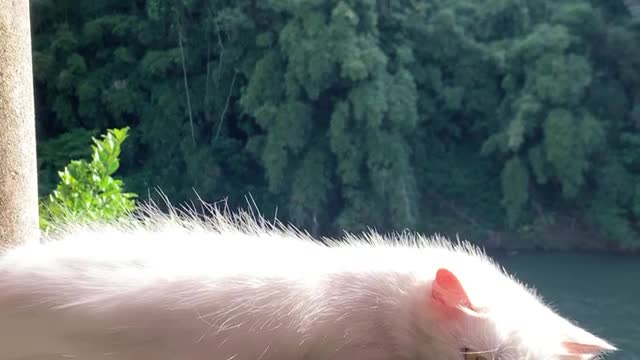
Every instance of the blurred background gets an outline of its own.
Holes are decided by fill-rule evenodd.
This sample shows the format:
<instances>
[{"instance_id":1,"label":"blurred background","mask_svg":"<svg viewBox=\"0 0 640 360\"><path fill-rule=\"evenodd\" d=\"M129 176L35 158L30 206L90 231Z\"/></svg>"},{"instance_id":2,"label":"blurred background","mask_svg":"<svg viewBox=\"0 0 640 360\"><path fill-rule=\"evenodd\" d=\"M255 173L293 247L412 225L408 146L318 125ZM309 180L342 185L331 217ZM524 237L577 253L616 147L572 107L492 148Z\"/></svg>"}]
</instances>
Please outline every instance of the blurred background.
<instances>
[{"instance_id":1,"label":"blurred background","mask_svg":"<svg viewBox=\"0 0 640 360\"><path fill-rule=\"evenodd\" d=\"M623 349L611 359L640 359L640 257L640 32L640 0L97 0L93 1L31 0L40 193L44 199L61 181L58 172L74 159L90 159L92 139L112 128L130 128L114 169L119 186L143 200L156 197L160 188L174 204L202 199L210 203L226 199L231 208L254 206L266 217L290 222L316 236L332 236L374 228L382 232L407 230L464 237L492 251L504 266L535 287L557 308Z\"/></svg>"}]
</instances>

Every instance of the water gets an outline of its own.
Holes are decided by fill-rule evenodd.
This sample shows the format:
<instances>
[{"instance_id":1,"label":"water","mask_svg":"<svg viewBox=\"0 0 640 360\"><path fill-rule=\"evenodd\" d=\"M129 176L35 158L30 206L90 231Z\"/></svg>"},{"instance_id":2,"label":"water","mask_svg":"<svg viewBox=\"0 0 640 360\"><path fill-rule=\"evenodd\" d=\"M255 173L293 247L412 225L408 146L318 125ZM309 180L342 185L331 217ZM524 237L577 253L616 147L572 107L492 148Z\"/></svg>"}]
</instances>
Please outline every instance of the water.
<instances>
[{"instance_id":1,"label":"water","mask_svg":"<svg viewBox=\"0 0 640 360\"><path fill-rule=\"evenodd\" d=\"M535 286L546 302L552 304L561 314L578 321L579 324L616 345L621 351L605 358L613 360L640 360L640 257L609 256L570 254L525 254L506 257L495 257L501 264L525 283Z\"/></svg>"}]
</instances>

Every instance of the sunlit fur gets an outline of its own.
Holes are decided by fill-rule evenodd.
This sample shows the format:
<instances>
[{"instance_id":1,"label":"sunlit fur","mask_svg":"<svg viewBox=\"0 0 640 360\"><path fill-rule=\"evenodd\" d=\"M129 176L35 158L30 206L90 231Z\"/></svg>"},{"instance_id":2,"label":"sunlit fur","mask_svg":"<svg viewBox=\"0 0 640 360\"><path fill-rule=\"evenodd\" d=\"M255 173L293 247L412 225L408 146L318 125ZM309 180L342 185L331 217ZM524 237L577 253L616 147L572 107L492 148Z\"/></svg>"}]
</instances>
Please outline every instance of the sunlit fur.
<instances>
[{"instance_id":1,"label":"sunlit fur","mask_svg":"<svg viewBox=\"0 0 640 360\"><path fill-rule=\"evenodd\" d=\"M191 212L162 214L150 205L143 213L114 224L63 225L52 234L12 250L0 257L0 358L8 360L26 359L205 360L284 360L321 359L344 360L463 360L462 347L482 354L486 360L530 360L589 359L595 354L572 358L561 345L564 340L600 346L604 351L615 348L558 316L531 291L506 274L480 250L463 241L452 243L439 236L428 238L407 233L385 236L372 232L361 236L347 235L342 239L317 241L299 231L244 212L233 214L210 207L206 220ZM431 284L438 268L447 268L459 278L477 312L463 308L464 316L453 319L442 315L431 303Z\"/></svg>"}]
</instances>

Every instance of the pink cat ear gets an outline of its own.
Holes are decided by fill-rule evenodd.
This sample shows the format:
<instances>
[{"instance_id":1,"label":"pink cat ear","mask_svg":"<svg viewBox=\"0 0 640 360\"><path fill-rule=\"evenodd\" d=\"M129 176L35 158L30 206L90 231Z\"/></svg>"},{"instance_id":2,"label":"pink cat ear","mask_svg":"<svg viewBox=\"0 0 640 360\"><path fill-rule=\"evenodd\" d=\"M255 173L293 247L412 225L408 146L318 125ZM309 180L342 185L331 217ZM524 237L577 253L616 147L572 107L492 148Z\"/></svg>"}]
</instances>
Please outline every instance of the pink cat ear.
<instances>
[{"instance_id":1,"label":"pink cat ear","mask_svg":"<svg viewBox=\"0 0 640 360\"><path fill-rule=\"evenodd\" d=\"M562 346L572 355L596 355L605 352L618 350L613 346L603 342L597 345L593 344L585 344L577 342L569 341L562 342Z\"/></svg>"},{"instance_id":2,"label":"pink cat ear","mask_svg":"<svg viewBox=\"0 0 640 360\"><path fill-rule=\"evenodd\" d=\"M462 306L473 311L473 307L465 291L457 277L447 269L442 268L437 271L435 279L432 286L431 296L434 301L442 305L450 311L453 310L459 310Z\"/></svg>"},{"instance_id":3,"label":"pink cat ear","mask_svg":"<svg viewBox=\"0 0 640 360\"><path fill-rule=\"evenodd\" d=\"M598 337L584 329L571 324L570 327L566 329L566 336L561 344L565 351L570 355L578 356L583 355L599 355L603 353L617 351L617 348L606 341Z\"/></svg>"}]
</instances>

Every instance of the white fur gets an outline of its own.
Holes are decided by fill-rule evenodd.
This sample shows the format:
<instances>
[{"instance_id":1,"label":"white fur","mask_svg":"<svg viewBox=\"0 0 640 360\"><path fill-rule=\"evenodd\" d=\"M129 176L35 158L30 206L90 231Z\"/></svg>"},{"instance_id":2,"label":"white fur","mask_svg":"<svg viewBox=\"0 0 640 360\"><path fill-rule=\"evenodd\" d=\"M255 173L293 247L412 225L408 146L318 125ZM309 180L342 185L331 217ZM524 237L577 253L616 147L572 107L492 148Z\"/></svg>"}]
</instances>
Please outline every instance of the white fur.
<instances>
[{"instance_id":1,"label":"white fur","mask_svg":"<svg viewBox=\"0 0 640 360\"><path fill-rule=\"evenodd\" d=\"M323 244L295 230L242 213L232 215L215 210L206 220L199 220L191 213L163 215L152 209L144 216L132 217L120 223L66 226L43 241L30 243L9 251L0 258L0 358L8 360L103 359L126 360L331 360L462 360L461 347L484 353L486 360L537 360L582 359L567 356L560 342L569 340L600 346L604 352L616 348L556 315L532 292L507 275L478 249L464 242L453 244L440 237L426 238L405 233L384 237L374 232L360 237L348 235L341 241L325 239ZM468 315L459 320L446 319L430 303L430 288L438 268L446 268L458 277L474 305L483 310L480 315Z\"/></svg>"}]
</instances>

